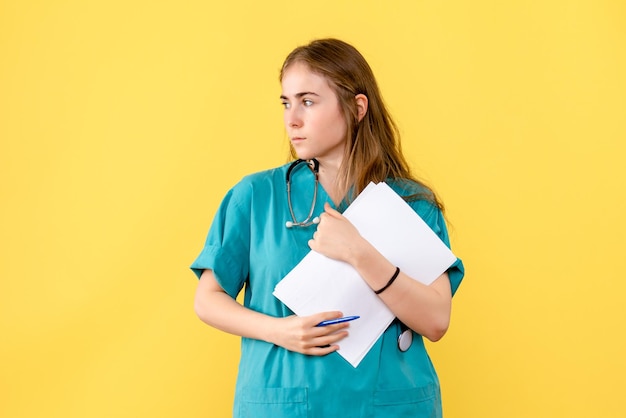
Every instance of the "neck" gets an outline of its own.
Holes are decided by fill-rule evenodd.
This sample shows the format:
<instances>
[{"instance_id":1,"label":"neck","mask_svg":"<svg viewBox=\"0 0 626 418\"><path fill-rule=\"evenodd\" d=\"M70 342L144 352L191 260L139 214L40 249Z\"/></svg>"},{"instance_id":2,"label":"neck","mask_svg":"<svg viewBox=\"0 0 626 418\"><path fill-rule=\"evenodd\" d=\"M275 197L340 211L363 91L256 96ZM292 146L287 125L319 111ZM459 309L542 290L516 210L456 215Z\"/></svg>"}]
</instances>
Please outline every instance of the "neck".
<instances>
[{"instance_id":1,"label":"neck","mask_svg":"<svg viewBox=\"0 0 626 418\"><path fill-rule=\"evenodd\" d=\"M337 177L339 172L340 162L332 161L320 161L319 174L319 182L330 197L335 205L338 206L344 196L342 196L338 186Z\"/></svg>"}]
</instances>

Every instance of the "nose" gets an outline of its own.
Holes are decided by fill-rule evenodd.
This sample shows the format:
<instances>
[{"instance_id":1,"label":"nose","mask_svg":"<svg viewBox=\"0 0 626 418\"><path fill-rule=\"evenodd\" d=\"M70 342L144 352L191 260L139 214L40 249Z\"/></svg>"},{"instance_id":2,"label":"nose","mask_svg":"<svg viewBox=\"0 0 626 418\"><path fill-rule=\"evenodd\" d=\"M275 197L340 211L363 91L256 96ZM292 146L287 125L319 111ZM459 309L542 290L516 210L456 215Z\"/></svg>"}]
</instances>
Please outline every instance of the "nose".
<instances>
[{"instance_id":1,"label":"nose","mask_svg":"<svg viewBox=\"0 0 626 418\"><path fill-rule=\"evenodd\" d=\"M286 109L284 114L285 122L286 127L291 128L297 128L301 127L303 122L301 117L298 112L297 109L292 108L290 109Z\"/></svg>"}]
</instances>

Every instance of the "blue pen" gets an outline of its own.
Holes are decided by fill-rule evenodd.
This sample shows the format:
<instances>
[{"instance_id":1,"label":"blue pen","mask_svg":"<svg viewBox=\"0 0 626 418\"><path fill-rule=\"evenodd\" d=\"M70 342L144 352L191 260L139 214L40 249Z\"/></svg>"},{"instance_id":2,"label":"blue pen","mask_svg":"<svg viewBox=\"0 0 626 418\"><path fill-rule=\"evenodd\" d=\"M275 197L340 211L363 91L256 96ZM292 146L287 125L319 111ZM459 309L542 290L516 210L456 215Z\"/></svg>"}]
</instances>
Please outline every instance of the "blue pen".
<instances>
[{"instance_id":1,"label":"blue pen","mask_svg":"<svg viewBox=\"0 0 626 418\"><path fill-rule=\"evenodd\" d=\"M350 321L355 320L360 318L360 316L348 316L340 318L323 321L316 325L318 327L331 325Z\"/></svg>"}]
</instances>

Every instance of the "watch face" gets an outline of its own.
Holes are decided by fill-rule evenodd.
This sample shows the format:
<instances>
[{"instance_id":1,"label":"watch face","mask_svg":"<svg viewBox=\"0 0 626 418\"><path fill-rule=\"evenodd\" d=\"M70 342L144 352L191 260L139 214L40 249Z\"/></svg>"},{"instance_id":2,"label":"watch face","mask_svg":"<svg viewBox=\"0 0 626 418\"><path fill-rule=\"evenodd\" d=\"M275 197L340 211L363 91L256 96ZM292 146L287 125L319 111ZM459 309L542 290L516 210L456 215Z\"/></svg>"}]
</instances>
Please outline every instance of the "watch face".
<instances>
[{"instance_id":1,"label":"watch face","mask_svg":"<svg viewBox=\"0 0 626 418\"><path fill-rule=\"evenodd\" d=\"M399 350L403 352L407 351L410 347L412 343L413 338L412 331L410 330L405 330L399 335L398 340L398 346Z\"/></svg>"}]
</instances>

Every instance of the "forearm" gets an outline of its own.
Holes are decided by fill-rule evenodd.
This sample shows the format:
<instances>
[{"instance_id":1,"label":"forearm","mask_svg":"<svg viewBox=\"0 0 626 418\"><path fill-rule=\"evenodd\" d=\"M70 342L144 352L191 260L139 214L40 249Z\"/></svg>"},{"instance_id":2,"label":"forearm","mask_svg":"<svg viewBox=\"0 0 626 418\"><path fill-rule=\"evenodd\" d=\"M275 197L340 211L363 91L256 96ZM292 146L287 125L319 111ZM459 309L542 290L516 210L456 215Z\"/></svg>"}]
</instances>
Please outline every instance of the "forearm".
<instances>
[{"instance_id":1,"label":"forearm","mask_svg":"<svg viewBox=\"0 0 626 418\"><path fill-rule=\"evenodd\" d=\"M276 318L254 311L243 306L221 289L215 280L211 271L206 270L202 275L195 295L194 306L196 313L201 320L209 325L225 332L243 337L267 341L272 340L271 333Z\"/></svg>"},{"instance_id":2,"label":"forearm","mask_svg":"<svg viewBox=\"0 0 626 418\"><path fill-rule=\"evenodd\" d=\"M325 355L340 348L336 343L347 336L346 329L350 324L344 323L322 327L315 326L325 320L339 318L343 313L335 311L322 312L304 317L299 317L295 315L279 318L270 316L247 308L241 305L221 288L217 282L211 270L205 270L198 284L194 304L196 313L202 321L215 328L238 336L265 341L282 347L292 351L310 355Z\"/></svg>"},{"instance_id":3,"label":"forearm","mask_svg":"<svg viewBox=\"0 0 626 418\"><path fill-rule=\"evenodd\" d=\"M445 333L449 326L451 310L451 294L449 280L445 273L428 286L418 282L401 271L395 281L379 295L381 299L401 321L415 331L433 341L439 340ZM349 261L373 290L378 290L383 288L394 274L396 266L391 263L370 244L362 238L352 249Z\"/></svg>"}]
</instances>

